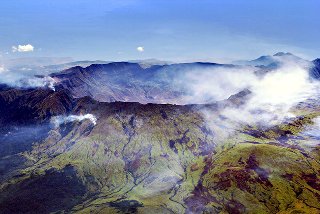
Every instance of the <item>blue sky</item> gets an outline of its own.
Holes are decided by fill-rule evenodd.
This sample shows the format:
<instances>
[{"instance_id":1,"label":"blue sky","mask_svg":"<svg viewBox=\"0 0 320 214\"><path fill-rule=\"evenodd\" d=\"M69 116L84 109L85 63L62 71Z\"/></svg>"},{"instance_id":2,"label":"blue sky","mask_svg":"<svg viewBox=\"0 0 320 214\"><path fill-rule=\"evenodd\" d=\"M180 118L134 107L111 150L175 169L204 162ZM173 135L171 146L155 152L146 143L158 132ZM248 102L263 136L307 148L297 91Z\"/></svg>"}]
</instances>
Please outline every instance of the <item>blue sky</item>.
<instances>
[{"instance_id":1,"label":"blue sky","mask_svg":"<svg viewBox=\"0 0 320 214\"><path fill-rule=\"evenodd\" d=\"M320 17L319 12L320 0L103 0L2 0L0 7L0 51L2 56L11 58L41 56L62 57L72 57L77 60L120 60L154 58L175 61L192 60L207 60L220 62L237 59L255 58L260 55L274 53L280 51L288 51L309 59L320 57ZM26 45L31 44L35 50L27 52L12 51L12 46ZM143 47L144 51L136 51L139 46Z\"/></svg>"}]
</instances>

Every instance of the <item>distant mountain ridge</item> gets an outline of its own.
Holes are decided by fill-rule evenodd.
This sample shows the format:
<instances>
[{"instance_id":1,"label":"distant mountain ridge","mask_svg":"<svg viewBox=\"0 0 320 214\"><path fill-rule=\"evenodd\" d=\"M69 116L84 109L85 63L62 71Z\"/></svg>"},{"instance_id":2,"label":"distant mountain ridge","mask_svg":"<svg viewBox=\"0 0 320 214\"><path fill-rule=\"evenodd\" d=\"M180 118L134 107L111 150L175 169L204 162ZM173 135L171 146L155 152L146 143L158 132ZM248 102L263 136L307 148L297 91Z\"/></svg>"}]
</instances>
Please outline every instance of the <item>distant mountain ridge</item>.
<instances>
[{"instance_id":1,"label":"distant mountain ridge","mask_svg":"<svg viewBox=\"0 0 320 214\"><path fill-rule=\"evenodd\" d=\"M282 61L293 61L300 62L307 61L303 59L288 52L278 52L272 55L265 55L253 60L245 60L235 61L234 64L245 65L255 66L259 66L274 67L280 64L281 64Z\"/></svg>"},{"instance_id":2,"label":"distant mountain ridge","mask_svg":"<svg viewBox=\"0 0 320 214\"><path fill-rule=\"evenodd\" d=\"M124 62L113 62L106 64L93 64L85 68L78 66L70 68L58 73L54 73L49 75L57 81L56 87L58 91L63 88L70 90L72 94L76 97L90 96L96 100L108 102L117 101L122 101L146 103L182 103L183 96L185 95L181 87L188 87L176 84L177 77L185 75L187 71L191 71L194 69L206 69L222 67L227 68L235 67L232 65L225 65L213 63L200 63L202 62L164 65L154 65L146 67L138 63Z\"/></svg>"},{"instance_id":3,"label":"distant mountain ridge","mask_svg":"<svg viewBox=\"0 0 320 214\"><path fill-rule=\"evenodd\" d=\"M279 52L271 56L262 56L255 60L249 61L248 65L219 64L215 63L202 62L171 64L158 64L146 66L140 63L130 62L112 62L104 64L92 64L86 67L77 66L69 68L60 72L49 75L57 81L56 86L57 90L64 89L70 90L73 96L78 97L89 96L99 101L108 102L118 101L129 102L152 103L165 103L188 104L193 104L186 98L191 94L188 94L188 82L180 82L187 76L191 74L195 71L215 72L215 69L223 68L230 69L246 69L247 65L249 70L253 70L258 75L263 75L277 68L282 65L283 61L290 61L300 63L307 66L314 64L314 67L310 68L310 75L316 79L320 79L319 66L319 61L310 62L294 55L290 53ZM204 102L210 102L213 100L207 100Z\"/></svg>"},{"instance_id":4,"label":"distant mountain ridge","mask_svg":"<svg viewBox=\"0 0 320 214\"><path fill-rule=\"evenodd\" d=\"M4 73L4 79L21 75L22 80L17 85L28 88L33 84L37 87L52 87L54 83L56 90L69 90L73 96L78 98L88 96L99 101L108 102L118 101L129 102L152 103L162 103L191 104L194 102L189 98L193 96L190 92L190 88L188 81L185 77L193 74L194 78L203 71L215 72L218 68L254 70L257 75L264 75L269 72L278 68L282 65L283 61L297 62L302 64L311 65L310 74L313 78L320 79L319 63L319 59L312 62L303 59L290 53L283 52L279 52L273 55L265 55L253 60L245 61L239 61L232 64L222 64L206 62L176 63L154 59L138 60L131 60L127 62L112 62L100 60L92 61L88 60L67 62L62 64L48 65L42 64L59 59L43 58L36 60L35 64L42 63L40 67L24 67L20 68L16 67L18 71L10 70ZM41 81L37 84L37 78L42 78L48 75L53 78L55 82L49 78ZM201 103L209 103L216 100L209 98L204 98ZM33 75L34 80L29 82L24 80ZM18 69L28 69L22 71ZM59 60L68 60L63 58Z\"/></svg>"}]
</instances>

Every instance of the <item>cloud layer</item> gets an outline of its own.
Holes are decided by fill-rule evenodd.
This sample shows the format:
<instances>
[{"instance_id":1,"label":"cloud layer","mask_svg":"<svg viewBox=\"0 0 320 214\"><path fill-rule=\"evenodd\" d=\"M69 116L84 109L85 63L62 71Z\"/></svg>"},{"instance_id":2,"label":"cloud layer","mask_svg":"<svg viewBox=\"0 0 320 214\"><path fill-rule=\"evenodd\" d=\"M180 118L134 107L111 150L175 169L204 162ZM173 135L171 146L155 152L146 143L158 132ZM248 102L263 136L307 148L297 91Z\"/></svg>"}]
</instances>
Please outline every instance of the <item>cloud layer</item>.
<instances>
[{"instance_id":1,"label":"cloud layer","mask_svg":"<svg viewBox=\"0 0 320 214\"><path fill-rule=\"evenodd\" d=\"M307 99L317 97L319 94L320 85L319 81L312 79L309 74L309 64L299 62L291 61L287 61L282 63L279 67L273 70L268 70L262 74L258 74L256 68L250 67L243 67L242 69L226 68L220 68L203 71L204 70L189 72L182 81L188 86L188 90L187 103L204 103L210 101L226 100L232 95L246 89L250 90L251 94L246 97L239 97L245 104L229 105L219 111L220 118L212 115L207 111L204 112L209 124L216 130L224 126L223 130L233 130L238 128L245 124L256 125L264 127L268 127L278 124L295 116L292 110L298 103L306 101Z\"/></svg>"},{"instance_id":2,"label":"cloud layer","mask_svg":"<svg viewBox=\"0 0 320 214\"><path fill-rule=\"evenodd\" d=\"M27 71L12 71L4 67L0 66L0 83L2 83L6 84L10 86L22 88L28 88L47 87L51 89L51 90L55 90L55 88L56 80L53 78L49 76L45 76L41 77L40 76L36 76L35 77L33 73L28 73L28 69Z\"/></svg>"}]
</instances>

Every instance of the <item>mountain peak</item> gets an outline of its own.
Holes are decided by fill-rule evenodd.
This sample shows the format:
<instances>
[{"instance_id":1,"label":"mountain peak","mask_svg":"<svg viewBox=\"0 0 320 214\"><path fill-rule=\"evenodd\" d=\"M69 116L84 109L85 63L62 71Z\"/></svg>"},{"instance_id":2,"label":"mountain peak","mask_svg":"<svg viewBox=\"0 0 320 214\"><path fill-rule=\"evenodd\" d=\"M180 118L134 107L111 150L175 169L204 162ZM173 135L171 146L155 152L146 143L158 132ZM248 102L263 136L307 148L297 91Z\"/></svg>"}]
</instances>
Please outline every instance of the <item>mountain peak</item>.
<instances>
[{"instance_id":1,"label":"mountain peak","mask_svg":"<svg viewBox=\"0 0 320 214\"><path fill-rule=\"evenodd\" d=\"M286 52L278 52L272 56L293 56L293 54L288 52L284 53Z\"/></svg>"},{"instance_id":2,"label":"mountain peak","mask_svg":"<svg viewBox=\"0 0 320 214\"><path fill-rule=\"evenodd\" d=\"M316 58L318 59L313 60L313 63L319 65L320 65L320 58Z\"/></svg>"}]
</instances>

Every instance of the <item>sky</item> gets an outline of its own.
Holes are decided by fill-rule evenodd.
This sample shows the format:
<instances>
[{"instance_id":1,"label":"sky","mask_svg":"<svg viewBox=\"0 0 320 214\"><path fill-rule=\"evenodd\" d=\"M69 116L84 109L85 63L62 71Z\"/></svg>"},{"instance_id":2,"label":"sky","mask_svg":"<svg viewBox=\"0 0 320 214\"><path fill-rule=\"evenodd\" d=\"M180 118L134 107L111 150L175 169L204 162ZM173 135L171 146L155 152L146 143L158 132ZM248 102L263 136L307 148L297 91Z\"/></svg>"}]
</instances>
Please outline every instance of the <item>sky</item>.
<instances>
[{"instance_id":1,"label":"sky","mask_svg":"<svg viewBox=\"0 0 320 214\"><path fill-rule=\"evenodd\" d=\"M280 51L290 52L307 59L312 59L320 57L320 17L319 12L320 0L86 0L1 0L0 9L0 57L5 58L34 57L71 57L76 60L101 60L116 61L151 58L174 61L208 61L223 62L241 59L252 59L262 55L273 54Z\"/></svg>"}]
</instances>

